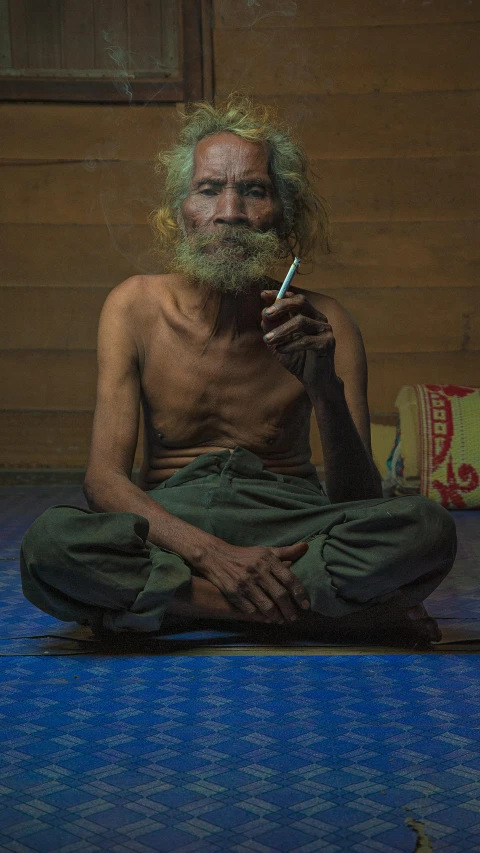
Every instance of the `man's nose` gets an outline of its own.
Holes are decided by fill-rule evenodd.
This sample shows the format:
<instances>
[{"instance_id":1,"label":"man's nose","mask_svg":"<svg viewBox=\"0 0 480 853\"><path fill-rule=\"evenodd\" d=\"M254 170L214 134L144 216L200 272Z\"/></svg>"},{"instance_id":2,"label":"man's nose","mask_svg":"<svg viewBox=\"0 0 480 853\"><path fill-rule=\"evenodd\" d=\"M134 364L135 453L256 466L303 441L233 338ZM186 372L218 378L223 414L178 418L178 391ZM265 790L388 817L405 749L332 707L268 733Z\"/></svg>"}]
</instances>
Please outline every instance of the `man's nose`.
<instances>
[{"instance_id":1,"label":"man's nose","mask_svg":"<svg viewBox=\"0 0 480 853\"><path fill-rule=\"evenodd\" d=\"M232 225L245 223L248 219L245 209L244 200L240 193L235 188L224 188L217 197L217 201L214 220L216 224L225 224Z\"/></svg>"}]
</instances>

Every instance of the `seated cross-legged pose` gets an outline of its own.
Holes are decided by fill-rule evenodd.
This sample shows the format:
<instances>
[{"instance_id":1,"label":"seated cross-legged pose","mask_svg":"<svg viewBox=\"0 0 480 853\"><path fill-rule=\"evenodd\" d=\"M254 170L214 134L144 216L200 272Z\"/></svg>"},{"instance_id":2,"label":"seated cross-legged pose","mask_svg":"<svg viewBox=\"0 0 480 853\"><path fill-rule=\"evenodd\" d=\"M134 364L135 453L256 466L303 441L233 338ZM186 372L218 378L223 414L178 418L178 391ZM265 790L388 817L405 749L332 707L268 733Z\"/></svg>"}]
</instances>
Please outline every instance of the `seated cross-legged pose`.
<instances>
[{"instance_id":1,"label":"seated cross-legged pose","mask_svg":"<svg viewBox=\"0 0 480 853\"><path fill-rule=\"evenodd\" d=\"M456 544L455 527L450 513L422 496L385 499L371 453L366 359L360 330L337 300L293 286L278 300L279 283L268 275L283 256L309 257L316 240L326 241L326 215L312 184L305 154L266 109L234 96L221 109L198 103L188 116L178 144L160 159L166 169L167 204L153 216L157 233L172 247L170 274L133 276L110 291L99 320L97 398L84 492L90 509L57 504L39 516L23 537L21 552L23 593L36 606L60 619L92 626L95 633L160 632L165 615L190 620L234 620L275 626L277 631L335 628L340 638L353 627L368 636L408 629L418 638L439 640L439 630L421 604L452 568ZM319 426L325 465L325 494L310 458L309 434L312 408ZM139 401L144 411L144 458L137 486L131 480L139 423Z\"/></svg>"}]
</instances>

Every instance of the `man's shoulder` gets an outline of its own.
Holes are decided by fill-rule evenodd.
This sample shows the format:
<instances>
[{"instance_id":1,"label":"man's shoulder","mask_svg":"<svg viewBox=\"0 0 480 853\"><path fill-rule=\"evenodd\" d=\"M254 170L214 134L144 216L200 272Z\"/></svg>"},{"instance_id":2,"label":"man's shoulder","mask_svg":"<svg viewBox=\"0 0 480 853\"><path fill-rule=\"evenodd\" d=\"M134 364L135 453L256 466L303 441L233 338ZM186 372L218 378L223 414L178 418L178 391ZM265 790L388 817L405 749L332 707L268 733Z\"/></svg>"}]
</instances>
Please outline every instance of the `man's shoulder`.
<instances>
[{"instance_id":1,"label":"man's shoulder","mask_svg":"<svg viewBox=\"0 0 480 853\"><path fill-rule=\"evenodd\" d=\"M138 274L130 277L114 287L110 292L109 296L127 305L155 297L161 292L170 291L173 285L175 276L167 274L158 274L154 275Z\"/></svg>"},{"instance_id":2,"label":"man's shoulder","mask_svg":"<svg viewBox=\"0 0 480 853\"><path fill-rule=\"evenodd\" d=\"M158 315L158 311L171 302L172 295L175 291L176 276L167 274L149 275L138 274L130 277L114 287L109 293L107 299L120 312L126 312L132 322L146 322L150 316Z\"/></svg>"}]
</instances>

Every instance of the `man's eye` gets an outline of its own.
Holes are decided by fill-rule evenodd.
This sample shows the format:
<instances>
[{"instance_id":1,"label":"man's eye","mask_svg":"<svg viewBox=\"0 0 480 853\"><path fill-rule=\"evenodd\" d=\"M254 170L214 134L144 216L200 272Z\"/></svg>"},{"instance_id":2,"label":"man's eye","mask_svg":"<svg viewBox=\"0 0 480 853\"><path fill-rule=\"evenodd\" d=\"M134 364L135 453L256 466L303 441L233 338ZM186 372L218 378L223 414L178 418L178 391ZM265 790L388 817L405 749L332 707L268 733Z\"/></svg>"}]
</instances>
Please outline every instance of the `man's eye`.
<instances>
[{"instance_id":1,"label":"man's eye","mask_svg":"<svg viewBox=\"0 0 480 853\"><path fill-rule=\"evenodd\" d=\"M252 196L250 197L262 199L265 197L265 192L263 189L259 188L253 188L247 191L247 195Z\"/></svg>"},{"instance_id":2,"label":"man's eye","mask_svg":"<svg viewBox=\"0 0 480 853\"><path fill-rule=\"evenodd\" d=\"M199 193L207 196L211 196L216 195L216 191L212 188L204 188L200 189Z\"/></svg>"}]
</instances>

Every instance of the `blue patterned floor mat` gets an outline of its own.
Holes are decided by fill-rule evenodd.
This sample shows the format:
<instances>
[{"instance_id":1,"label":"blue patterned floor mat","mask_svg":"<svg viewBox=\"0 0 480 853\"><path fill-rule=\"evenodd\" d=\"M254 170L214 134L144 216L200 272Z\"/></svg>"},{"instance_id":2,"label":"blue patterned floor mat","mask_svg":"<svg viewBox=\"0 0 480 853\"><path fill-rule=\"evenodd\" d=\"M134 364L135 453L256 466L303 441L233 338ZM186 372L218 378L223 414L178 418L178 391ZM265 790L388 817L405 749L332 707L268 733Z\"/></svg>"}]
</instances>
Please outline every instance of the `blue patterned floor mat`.
<instances>
[{"instance_id":1,"label":"blue patterned floor mat","mask_svg":"<svg viewBox=\"0 0 480 853\"><path fill-rule=\"evenodd\" d=\"M365 656L357 657L259 657L27 658L10 658L4 671L0 708L2 718L0 789L1 850L16 853L92 853L102 850L126 853L233 851L237 853L322 853L429 850L462 853L480 851L479 665L477 656ZM416 849L416 829L430 844Z\"/></svg>"},{"instance_id":2,"label":"blue patterned floor mat","mask_svg":"<svg viewBox=\"0 0 480 853\"><path fill-rule=\"evenodd\" d=\"M17 558L23 533L42 511L57 502L85 506L79 487L14 487L0 489L0 554L2 601L0 612L0 652L2 656L0 774L0 851L12 853L209 853L345 853L381 853L427 851L438 853L480 853L479 661L476 654L451 654L456 649L478 648L472 641L480 624L480 514L455 513L460 543L455 569L426 604L453 638L456 629L460 644L450 643L449 654L389 654L389 649L324 649L319 642L272 649L225 631L200 631L164 638L152 654L142 650L105 654L79 626L62 624L30 605L22 596Z\"/></svg>"}]
</instances>

